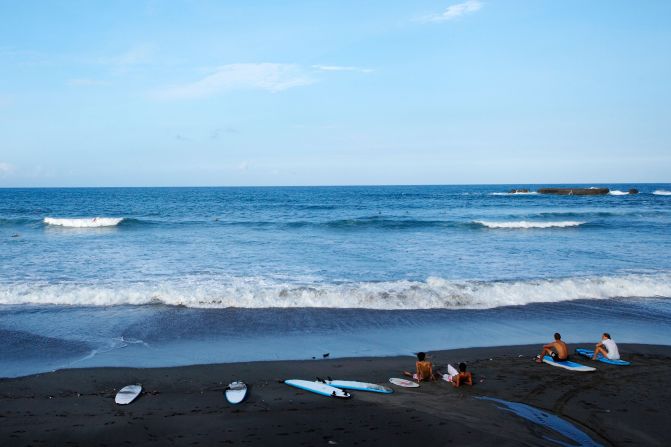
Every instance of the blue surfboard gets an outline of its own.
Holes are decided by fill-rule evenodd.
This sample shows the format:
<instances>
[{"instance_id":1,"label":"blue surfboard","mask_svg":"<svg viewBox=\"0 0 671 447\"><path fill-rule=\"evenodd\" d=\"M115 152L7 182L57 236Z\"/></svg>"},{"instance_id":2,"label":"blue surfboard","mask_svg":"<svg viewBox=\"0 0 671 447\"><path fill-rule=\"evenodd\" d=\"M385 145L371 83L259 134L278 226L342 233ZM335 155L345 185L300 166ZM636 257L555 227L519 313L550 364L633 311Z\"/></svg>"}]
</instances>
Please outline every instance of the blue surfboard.
<instances>
[{"instance_id":1,"label":"blue surfboard","mask_svg":"<svg viewBox=\"0 0 671 447\"><path fill-rule=\"evenodd\" d=\"M565 369L572 371L583 372L588 372L595 371L596 368L591 367L580 364L575 362L569 361L555 361L551 356L547 355L543 357L543 362L549 365Z\"/></svg>"},{"instance_id":2,"label":"blue surfboard","mask_svg":"<svg viewBox=\"0 0 671 447\"><path fill-rule=\"evenodd\" d=\"M627 361L621 360L612 360L602 356L603 355L599 354L598 355L596 360L603 363L622 366L630 365L631 363ZM575 350L576 354L586 357L591 358L595 355L593 350L581 348L578 348Z\"/></svg>"}]
</instances>

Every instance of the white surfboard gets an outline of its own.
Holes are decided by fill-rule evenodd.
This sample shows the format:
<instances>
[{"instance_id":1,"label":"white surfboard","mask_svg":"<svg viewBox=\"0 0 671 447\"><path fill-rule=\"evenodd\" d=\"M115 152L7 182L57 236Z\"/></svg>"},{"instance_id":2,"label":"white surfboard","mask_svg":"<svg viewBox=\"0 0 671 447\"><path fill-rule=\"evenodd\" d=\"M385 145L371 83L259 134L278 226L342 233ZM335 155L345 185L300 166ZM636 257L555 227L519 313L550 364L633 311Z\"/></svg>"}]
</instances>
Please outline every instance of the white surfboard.
<instances>
[{"instance_id":1,"label":"white surfboard","mask_svg":"<svg viewBox=\"0 0 671 447\"><path fill-rule=\"evenodd\" d=\"M343 398L350 398L351 396L349 393L339 388L334 387L321 382L294 379L284 380L284 383L293 387L297 388L317 394L330 397Z\"/></svg>"},{"instance_id":2,"label":"white surfboard","mask_svg":"<svg viewBox=\"0 0 671 447\"><path fill-rule=\"evenodd\" d=\"M121 405L125 405L129 404L135 400L139 395L142 391L142 386L138 384L139 385L129 385L122 388L117 394L115 398L115 403Z\"/></svg>"},{"instance_id":3,"label":"white surfboard","mask_svg":"<svg viewBox=\"0 0 671 447\"><path fill-rule=\"evenodd\" d=\"M447 381L448 382L452 382L453 377L459 374L459 373L451 364L447 364L447 373L442 376L443 380Z\"/></svg>"},{"instance_id":4,"label":"white surfboard","mask_svg":"<svg viewBox=\"0 0 671 447\"><path fill-rule=\"evenodd\" d=\"M325 380L324 383L331 386L342 389L361 391L380 393L385 394L389 394L394 392L391 388L371 383L361 382L357 381L339 380Z\"/></svg>"},{"instance_id":5,"label":"white surfboard","mask_svg":"<svg viewBox=\"0 0 671 447\"><path fill-rule=\"evenodd\" d=\"M543 362L552 366L558 367L572 371L581 372L588 372L595 371L596 368L586 366L575 362L569 361L554 361L551 357L546 355L543 359Z\"/></svg>"},{"instance_id":6,"label":"white surfboard","mask_svg":"<svg viewBox=\"0 0 671 447\"><path fill-rule=\"evenodd\" d=\"M247 394L248 389L245 383L241 381L237 381L230 383L224 393L226 398L229 403L234 404L238 404L244 400Z\"/></svg>"},{"instance_id":7,"label":"white surfboard","mask_svg":"<svg viewBox=\"0 0 671 447\"><path fill-rule=\"evenodd\" d=\"M415 388L420 386L419 384L413 381L405 379L399 378L391 378L390 377L389 382L395 385L408 388Z\"/></svg>"}]
</instances>

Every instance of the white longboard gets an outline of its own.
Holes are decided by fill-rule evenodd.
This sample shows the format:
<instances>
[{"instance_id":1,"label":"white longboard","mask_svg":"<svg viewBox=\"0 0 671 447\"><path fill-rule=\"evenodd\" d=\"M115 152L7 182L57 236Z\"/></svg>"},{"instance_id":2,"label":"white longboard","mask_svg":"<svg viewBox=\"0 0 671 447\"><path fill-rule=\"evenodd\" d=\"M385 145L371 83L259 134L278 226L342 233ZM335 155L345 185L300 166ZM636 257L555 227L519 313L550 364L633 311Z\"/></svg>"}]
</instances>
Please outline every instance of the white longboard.
<instances>
[{"instance_id":1,"label":"white longboard","mask_svg":"<svg viewBox=\"0 0 671 447\"><path fill-rule=\"evenodd\" d=\"M241 381L237 381L230 383L224 393L226 398L229 403L234 404L238 404L244 400L247 394L248 389L245 383Z\"/></svg>"},{"instance_id":2,"label":"white longboard","mask_svg":"<svg viewBox=\"0 0 671 447\"><path fill-rule=\"evenodd\" d=\"M350 398L351 396L349 393L339 388L334 387L321 382L294 379L284 380L284 383L293 387L297 388L317 394L330 397L343 398Z\"/></svg>"},{"instance_id":3,"label":"white longboard","mask_svg":"<svg viewBox=\"0 0 671 447\"><path fill-rule=\"evenodd\" d=\"M389 382L395 385L408 388L415 388L420 386L419 384L413 381L405 379L399 378L391 378L390 377Z\"/></svg>"},{"instance_id":4,"label":"white longboard","mask_svg":"<svg viewBox=\"0 0 671 447\"><path fill-rule=\"evenodd\" d=\"M547 355L543 357L543 362L552 366L558 367L572 371L581 372L588 372L595 371L597 368L590 367L577 363L570 361L554 361L551 357Z\"/></svg>"},{"instance_id":5,"label":"white longboard","mask_svg":"<svg viewBox=\"0 0 671 447\"><path fill-rule=\"evenodd\" d=\"M394 392L391 388L371 383L360 382L356 381L340 380L325 380L324 383L331 386L342 389L361 391L380 393L385 394L389 394Z\"/></svg>"},{"instance_id":6,"label":"white longboard","mask_svg":"<svg viewBox=\"0 0 671 447\"><path fill-rule=\"evenodd\" d=\"M129 385L122 388L117 394L115 398L115 403L121 405L125 405L129 404L135 400L139 395L142 391L142 386L138 384L139 385Z\"/></svg>"}]
</instances>

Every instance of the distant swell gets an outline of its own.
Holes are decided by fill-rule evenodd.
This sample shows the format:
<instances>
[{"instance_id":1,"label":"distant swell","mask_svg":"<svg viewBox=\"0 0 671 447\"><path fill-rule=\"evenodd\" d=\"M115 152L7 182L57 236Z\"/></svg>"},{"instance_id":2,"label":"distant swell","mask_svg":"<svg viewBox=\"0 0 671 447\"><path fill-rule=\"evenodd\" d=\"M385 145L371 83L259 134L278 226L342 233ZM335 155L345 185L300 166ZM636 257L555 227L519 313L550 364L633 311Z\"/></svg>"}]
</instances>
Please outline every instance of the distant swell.
<instances>
[{"instance_id":1,"label":"distant swell","mask_svg":"<svg viewBox=\"0 0 671 447\"><path fill-rule=\"evenodd\" d=\"M544 228L555 228L578 227L586 222L574 221L561 221L549 222L527 221L476 221L474 222L488 228L497 229L521 229Z\"/></svg>"},{"instance_id":2,"label":"distant swell","mask_svg":"<svg viewBox=\"0 0 671 447\"><path fill-rule=\"evenodd\" d=\"M555 302L579 299L594 299L652 297L671 297L671 272L647 275L639 274L514 281L455 281L432 277L424 281L357 282L338 284L329 283L299 284L284 283L257 277L229 278L221 279L183 278L169 282L101 286L69 284L14 284L0 288L0 304L11 305L23 304L85 306L140 305L159 304L200 308L355 308L390 310L413 309L448 309L469 308L478 309L527 304L537 302Z\"/></svg>"},{"instance_id":3,"label":"distant swell","mask_svg":"<svg viewBox=\"0 0 671 447\"><path fill-rule=\"evenodd\" d=\"M671 191L661 190L657 190L653 192L654 195L671 196Z\"/></svg>"},{"instance_id":4,"label":"distant swell","mask_svg":"<svg viewBox=\"0 0 671 447\"><path fill-rule=\"evenodd\" d=\"M103 227L116 226L124 220L123 218L97 217L93 218L56 218L46 217L43 222L48 225L68 227L71 228L88 228Z\"/></svg>"},{"instance_id":5,"label":"distant swell","mask_svg":"<svg viewBox=\"0 0 671 447\"><path fill-rule=\"evenodd\" d=\"M531 192L497 192L491 193L491 195L504 196L513 196L532 195L536 195L539 193L537 192L529 191Z\"/></svg>"}]
</instances>

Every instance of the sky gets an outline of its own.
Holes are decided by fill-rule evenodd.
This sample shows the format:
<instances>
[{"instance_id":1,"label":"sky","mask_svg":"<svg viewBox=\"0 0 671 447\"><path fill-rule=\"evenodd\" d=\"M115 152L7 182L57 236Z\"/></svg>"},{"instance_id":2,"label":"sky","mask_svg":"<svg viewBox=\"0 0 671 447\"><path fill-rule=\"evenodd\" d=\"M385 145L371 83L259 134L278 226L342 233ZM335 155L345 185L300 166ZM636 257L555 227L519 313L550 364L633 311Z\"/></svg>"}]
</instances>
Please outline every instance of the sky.
<instances>
[{"instance_id":1,"label":"sky","mask_svg":"<svg viewBox=\"0 0 671 447\"><path fill-rule=\"evenodd\" d=\"M0 0L0 187L79 186L199 186L304 185L671 182L671 2L515 0L397 1L246 1L70 0L65 2Z\"/></svg>"}]
</instances>

